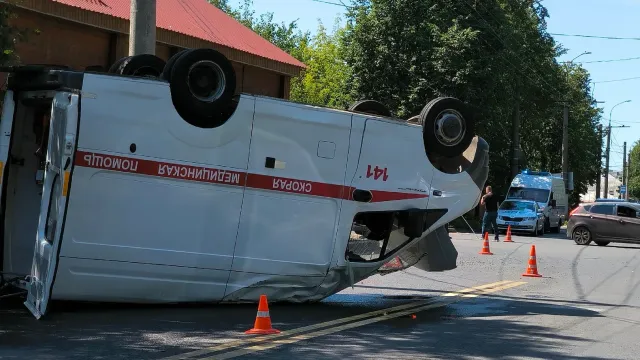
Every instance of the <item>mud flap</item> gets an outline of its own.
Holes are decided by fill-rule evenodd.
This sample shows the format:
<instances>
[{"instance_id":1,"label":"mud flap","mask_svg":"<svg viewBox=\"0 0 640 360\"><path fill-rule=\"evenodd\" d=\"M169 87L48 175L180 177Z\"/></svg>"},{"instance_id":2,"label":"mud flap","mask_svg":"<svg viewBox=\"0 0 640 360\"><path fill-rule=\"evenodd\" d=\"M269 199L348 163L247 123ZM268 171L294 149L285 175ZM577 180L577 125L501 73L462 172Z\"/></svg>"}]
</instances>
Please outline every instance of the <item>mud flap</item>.
<instances>
[{"instance_id":1,"label":"mud flap","mask_svg":"<svg viewBox=\"0 0 640 360\"><path fill-rule=\"evenodd\" d=\"M426 254L413 266L425 271L435 272L451 270L457 268L457 261L458 253L444 225L425 237L422 241L418 242L419 251Z\"/></svg>"},{"instance_id":2,"label":"mud flap","mask_svg":"<svg viewBox=\"0 0 640 360\"><path fill-rule=\"evenodd\" d=\"M378 269L378 273L383 274L389 273L405 269L414 266L422 270L432 272L438 272L450 270L457 268L457 261L458 253L453 244L445 226L441 226L427 235L415 244L403 250L388 262Z\"/></svg>"}]
</instances>

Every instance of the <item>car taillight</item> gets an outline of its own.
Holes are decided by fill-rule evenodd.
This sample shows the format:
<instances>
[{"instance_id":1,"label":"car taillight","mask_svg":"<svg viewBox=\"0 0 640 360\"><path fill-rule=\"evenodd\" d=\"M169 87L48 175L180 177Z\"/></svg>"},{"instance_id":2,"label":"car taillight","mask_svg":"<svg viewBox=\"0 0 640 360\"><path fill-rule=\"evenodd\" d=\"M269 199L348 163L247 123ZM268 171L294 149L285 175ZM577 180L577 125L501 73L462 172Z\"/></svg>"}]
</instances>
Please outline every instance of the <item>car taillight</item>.
<instances>
[{"instance_id":1,"label":"car taillight","mask_svg":"<svg viewBox=\"0 0 640 360\"><path fill-rule=\"evenodd\" d=\"M569 217L570 217L575 213L578 211L579 207L580 206L578 206L569 213Z\"/></svg>"}]
</instances>

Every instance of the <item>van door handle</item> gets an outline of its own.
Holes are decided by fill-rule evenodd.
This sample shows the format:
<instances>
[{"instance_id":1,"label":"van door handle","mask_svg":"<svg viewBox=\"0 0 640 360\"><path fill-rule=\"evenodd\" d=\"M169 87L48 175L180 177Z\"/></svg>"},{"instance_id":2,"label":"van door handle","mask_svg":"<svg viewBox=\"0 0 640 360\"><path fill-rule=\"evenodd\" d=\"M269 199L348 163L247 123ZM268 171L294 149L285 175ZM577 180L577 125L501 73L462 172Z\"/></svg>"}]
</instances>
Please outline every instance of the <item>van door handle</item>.
<instances>
[{"instance_id":1,"label":"van door handle","mask_svg":"<svg viewBox=\"0 0 640 360\"><path fill-rule=\"evenodd\" d=\"M357 189L353 192L352 196L354 201L363 202L371 202L373 196L372 195L371 191L367 190Z\"/></svg>"}]
</instances>

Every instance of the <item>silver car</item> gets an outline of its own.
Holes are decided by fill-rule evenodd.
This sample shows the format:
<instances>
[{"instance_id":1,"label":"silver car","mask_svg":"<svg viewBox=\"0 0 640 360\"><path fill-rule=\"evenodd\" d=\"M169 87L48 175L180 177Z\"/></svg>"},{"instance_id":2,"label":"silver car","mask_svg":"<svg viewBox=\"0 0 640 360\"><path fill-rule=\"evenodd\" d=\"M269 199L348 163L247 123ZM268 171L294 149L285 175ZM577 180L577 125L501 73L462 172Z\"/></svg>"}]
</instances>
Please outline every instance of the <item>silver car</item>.
<instances>
[{"instance_id":1,"label":"silver car","mask_svg":"<svg viewBox=\"0 0 640 360\"><path fill-rule=\"evenodd\" d=\"M544 216L536 201L524 200L509 199L502 202L498 210L497 224L499 229L506 231L510 225L512 232L526 232L534 236L543 235L544 231Z\"/></svg>"}]
</instances>

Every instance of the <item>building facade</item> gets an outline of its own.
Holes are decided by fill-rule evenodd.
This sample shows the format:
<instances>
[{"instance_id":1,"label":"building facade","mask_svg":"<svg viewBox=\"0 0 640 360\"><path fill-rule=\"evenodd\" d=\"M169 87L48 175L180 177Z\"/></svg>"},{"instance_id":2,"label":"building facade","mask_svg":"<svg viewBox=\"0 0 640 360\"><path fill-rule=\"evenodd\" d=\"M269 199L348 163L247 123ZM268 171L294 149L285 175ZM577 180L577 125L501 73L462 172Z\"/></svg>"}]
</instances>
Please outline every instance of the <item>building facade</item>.
<instances>
[{"instance_id":1,"label":"building facade","mask_svg":"<svg viewBox=\"0 0 640 360\"><path fill-rule=\"evenodd\" d=\"M99 66L106 70L118 59L128 55L128 44L130 0L14 0L16 17L12 24L24 32L25 38L17 44L16 51L22 64L45 64L66 65L76 70L82 70L90 66ZM204 0L163 0L157 2L156 56L165 60L182 49L205 47L219 50L232 61L237 77L236 91L288 99L290 90L290 78L298 75L305 65L272 44Z\"/></svg>"}]
</instances>

